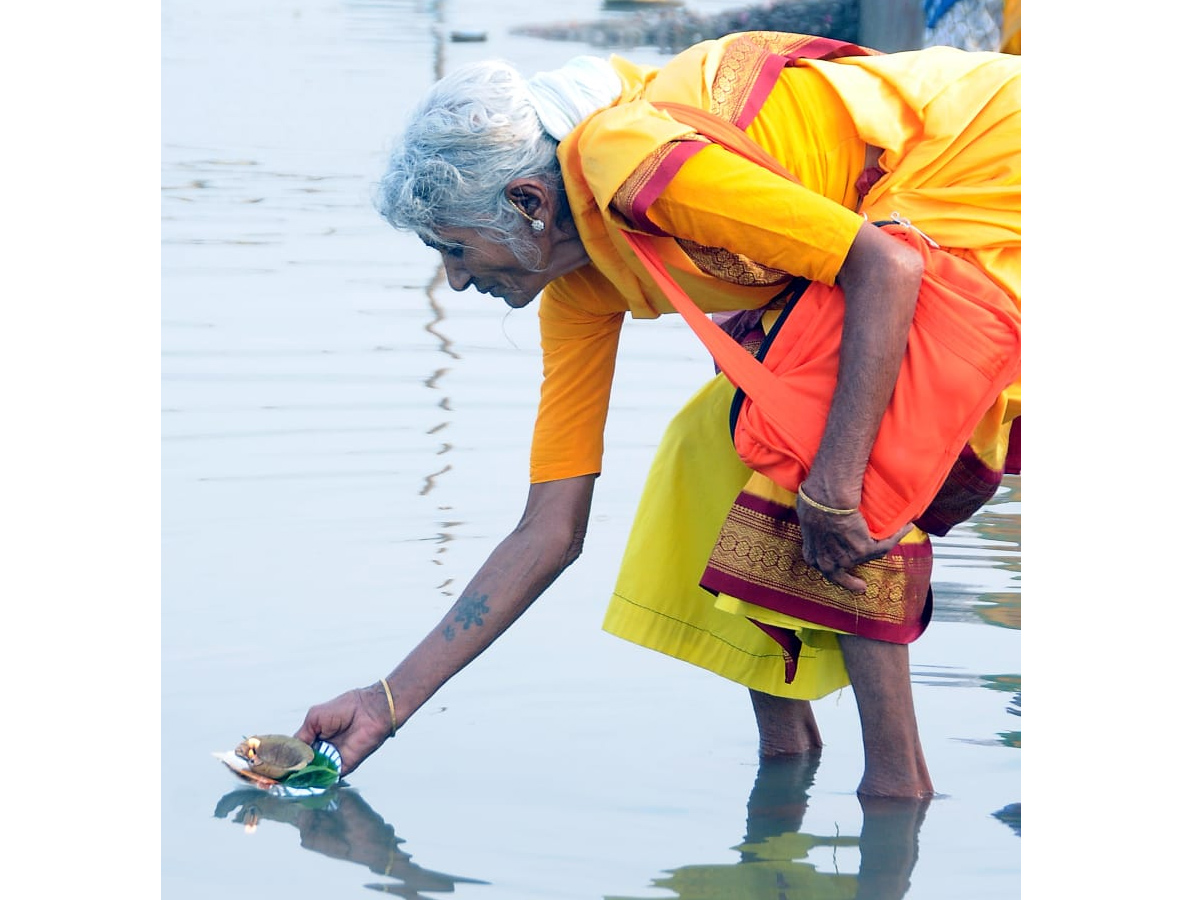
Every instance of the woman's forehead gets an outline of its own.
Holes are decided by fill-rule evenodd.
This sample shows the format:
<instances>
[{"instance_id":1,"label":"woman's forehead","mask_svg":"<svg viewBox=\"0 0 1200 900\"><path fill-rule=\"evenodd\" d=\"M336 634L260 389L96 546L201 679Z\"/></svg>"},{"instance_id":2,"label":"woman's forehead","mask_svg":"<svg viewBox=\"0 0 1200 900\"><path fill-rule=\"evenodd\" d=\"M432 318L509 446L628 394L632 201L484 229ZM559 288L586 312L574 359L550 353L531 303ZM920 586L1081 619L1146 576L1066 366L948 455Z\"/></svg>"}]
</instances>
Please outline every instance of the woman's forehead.
<instances>
[{"instance_id":1,"label":"woman's forehead","mask_svg":"<svg viewBox=\"0 0 1200 900\"><path fill-rule=\"evenodd\" d=\"M419 235L423 243L430 248L442 253L461 248L464 246L462 241L444 235L440 235L432 233L424 233Z\"/></svg>"},{"instance_id":2,"label":"woman's forehead","mask_svg":"<svg viewBox=\"0 0 1200 900\"><path fill-rule=\"evenodd\" d=\"M477 247L490 242L478 230L467 228L445 228L436 232L432 232L422 235L422 239L426 245L440 251L460 249L467 247Z\"/></svg>"}]
</instances>

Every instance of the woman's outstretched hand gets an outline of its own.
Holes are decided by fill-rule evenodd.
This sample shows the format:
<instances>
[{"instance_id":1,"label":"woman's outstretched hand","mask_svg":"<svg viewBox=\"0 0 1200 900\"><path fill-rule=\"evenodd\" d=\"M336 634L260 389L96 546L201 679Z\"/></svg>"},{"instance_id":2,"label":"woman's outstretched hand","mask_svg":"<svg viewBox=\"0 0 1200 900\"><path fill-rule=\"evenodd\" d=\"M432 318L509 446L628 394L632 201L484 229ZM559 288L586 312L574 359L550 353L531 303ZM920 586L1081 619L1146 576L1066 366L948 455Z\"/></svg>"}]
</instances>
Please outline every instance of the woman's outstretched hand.
<instances>
[{"instance_id":1,"label":"woman's outstretched hand","mask_svg":"<svg viewBox=\"0 0 1200 900\"><path fill-rule=\"evenodd\" d=\"M295 733L295 737L310 744L319 739L328 741L336 746L342 758L343 775L353 772L362 762L379 748L392 734L391 716L382 687L377 681L373 686L348 691L329 701L312 707L308 712L300 729Z\"/></svg>"}]
</instances>

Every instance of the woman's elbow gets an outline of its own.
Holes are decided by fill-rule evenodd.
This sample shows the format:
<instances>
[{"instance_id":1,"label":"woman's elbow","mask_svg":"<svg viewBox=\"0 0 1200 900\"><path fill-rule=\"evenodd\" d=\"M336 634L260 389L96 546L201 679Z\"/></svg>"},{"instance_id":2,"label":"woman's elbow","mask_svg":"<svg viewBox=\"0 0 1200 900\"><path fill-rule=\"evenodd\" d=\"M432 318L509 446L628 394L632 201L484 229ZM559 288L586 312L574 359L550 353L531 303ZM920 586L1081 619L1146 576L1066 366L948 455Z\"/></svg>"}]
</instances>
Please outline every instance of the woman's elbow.
<instances>
[{"instance_id":1,"label":"woman's elbow","mask_svg":"<svg viewBox=\"0 0 1200 900\"><path fill-rule=\"evenodd\" d=\"M582 554L586 532L586 525L581 525L571 530L570 537L563 555L563 560L562 569L566 568L579 559Z\"/></svg>"},{"instance_id":2,"label":"woman's elbow","mask_svg":"<svg viewBox=\"0 0 1200 900\"><path fill-rule=\"evenodd\" d=\"M590 514L590 505L595 479L595 475L591 475L532 485L525 511L516 532L536 544L547 561L551 560L559 572L565 569L581 556Z\"/></svg>"},{"instance_id":3,"label":"woman's elbow","mask_svg":"<svg viewBox=\"0 0 1200 900\"><path fill-rule=\"evenodd\" d=\"M848 295L861 291L871 294L888 294L895 300L909 300L914 307L924 273L924 259L920 251L873 225L865 222L851 246L836 280Z\"/></svg>"},{"instance_id":4,"label":"woman's elbow","mask_svg":"<svg viewBox=\"0 0 1200 900\"><path fill-rule=\"evenodd\" d=\"M555 577L573 563L581 556L587 527L587 520L566 522L550 516L526 516L518 525L512 536L531 549L535 558L548 568L553 570Z\"/></svg>"}]
</instances>

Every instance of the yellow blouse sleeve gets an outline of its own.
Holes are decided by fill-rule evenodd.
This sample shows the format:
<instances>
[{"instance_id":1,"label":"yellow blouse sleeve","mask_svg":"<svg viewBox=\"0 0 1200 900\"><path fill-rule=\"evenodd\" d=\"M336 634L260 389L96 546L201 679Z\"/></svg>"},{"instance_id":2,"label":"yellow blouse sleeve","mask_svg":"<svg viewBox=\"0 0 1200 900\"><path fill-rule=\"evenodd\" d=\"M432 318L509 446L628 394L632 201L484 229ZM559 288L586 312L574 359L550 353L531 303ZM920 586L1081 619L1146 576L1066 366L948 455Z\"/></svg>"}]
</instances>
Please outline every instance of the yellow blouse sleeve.
<instances>
[{"instance_id":1,"label":"yellow blouse sleeve","mask_svg":"<svg viewBox=\"0 0 1200 900\"><path fill-rule=\"evenodd\" d=\"M627 310L613 286L590 266L551 282L538 302L543 356L543 380L531 451L531 483L536 483L601 472L603 437L617 353L620 329Z\"/></svg>"},{"instance_id":2,"label":"yellow blouse sleeve","mask_svg":"<svg viewBox=\"0 0 1200 900\"><path fill-rule=\"evenodd\" d=\"M769 267L831 285L863 221L860 215L842 205L714 144L691 156L648 209L648 218L666 233L706 246L723 248Z\"/></svg>"}]
</instances>

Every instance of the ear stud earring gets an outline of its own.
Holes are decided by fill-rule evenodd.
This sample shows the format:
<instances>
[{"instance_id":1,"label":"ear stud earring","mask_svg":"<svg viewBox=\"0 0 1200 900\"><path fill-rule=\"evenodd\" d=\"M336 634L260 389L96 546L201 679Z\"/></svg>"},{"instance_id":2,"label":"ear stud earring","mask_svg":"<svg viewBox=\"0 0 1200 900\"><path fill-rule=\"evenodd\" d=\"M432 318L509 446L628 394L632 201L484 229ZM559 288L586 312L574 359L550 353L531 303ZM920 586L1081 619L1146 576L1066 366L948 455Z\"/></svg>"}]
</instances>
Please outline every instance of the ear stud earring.
<instances>
[{"instance_id":1,"label":"ear stud earring","mask_svg":"<svg viewBox=\"0 0 1200 900\"><path fill-rule=\"evenodd\" d=\"M536 233L541 233L545 228L545 222L531 216L518 204L514 201L510 199L510 203L519 214L528 221L532 230Z\"/></svg>"}]
</instances>

